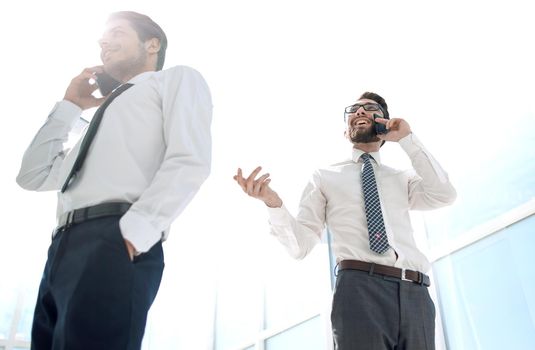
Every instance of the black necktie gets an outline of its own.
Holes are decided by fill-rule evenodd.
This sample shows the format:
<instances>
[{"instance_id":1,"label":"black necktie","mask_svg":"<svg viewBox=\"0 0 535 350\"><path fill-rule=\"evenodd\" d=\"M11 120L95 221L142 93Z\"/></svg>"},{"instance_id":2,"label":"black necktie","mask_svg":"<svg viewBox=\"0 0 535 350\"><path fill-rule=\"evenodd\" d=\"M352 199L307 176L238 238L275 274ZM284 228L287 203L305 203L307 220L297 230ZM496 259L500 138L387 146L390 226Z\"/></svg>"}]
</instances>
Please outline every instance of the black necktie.
<instances>
[{"instance_id":1,"label":"black necktie","mask_svg":"<svg viewBox=\"0 0 535 350\"><path fill-rule=\"evenodd\" d=\"M364 153L361 157L364 163L362 173L362 185L364 197L366 217L368 226L369 238L369 245L371 250L377 253L382 254L388 250L389 246L388 240L386 234L382 213L375 177L372 165L370 161L371 156L367 153Z\"/></svg>"},{"instance_id":2,"label":"black necktie","mask_svg":"<svg viewBox=\"0 0 535 350\"><path fill-rule=\"evenodd\" d=\"M78 155L70 172L66 179L61 191L62 193L66 191L68 187L78 172L82 167L86 157L89 148L96 134L106 109L113 100L123 92L134 85L128 83L122 85L115 89L96 111L91 121L87 131L81 143Z\"/></svg>"}]
</instances>

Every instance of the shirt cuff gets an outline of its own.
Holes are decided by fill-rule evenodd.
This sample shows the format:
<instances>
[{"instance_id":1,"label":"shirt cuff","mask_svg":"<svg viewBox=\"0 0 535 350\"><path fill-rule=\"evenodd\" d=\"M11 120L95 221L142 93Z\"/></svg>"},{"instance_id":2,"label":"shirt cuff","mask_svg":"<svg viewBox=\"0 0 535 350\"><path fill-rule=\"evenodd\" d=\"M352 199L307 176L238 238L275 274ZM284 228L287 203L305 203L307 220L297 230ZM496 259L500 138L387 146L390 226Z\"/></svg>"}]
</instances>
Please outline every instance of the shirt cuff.
<instances>
[{"instance_id":1,"label":"shirt cuff","mask_svg":"<svg viewBox=\"0 0 535 350\"><path fill-rule=\"evenodd\" d=\"M130 210L120 219L120 229L124 239L128 240L134 247L137 253L145 253L155 244L162 239L162 232L153 227L153 225L141 215Z\"/></svg>"},{"instance_id":2,"label":"shirt cuff","mask_svg":"<svg viewBox=\"0 0 535 350\"><path fill-rule=\"evenodd\" d=\"M269 221L272 225L276 225L278 226L282 225L286 225L288 220L287 219L288 211L284 204L280 207L276 208L267 207L268 212L269 216Z\"/></svg>"},{"instance_id":3,"label":"shirt cuff","mask_svg":"<svg viewBox=\"0 0 535 350\"><path fill-rule=\"evenodd\" d=\"M75 104L71 102L66 100L61 101L56 103L56 104L48 116L63 122L68 125L72 127L77 123L82 113L82 109Z\"/></svg>"}]
</instances>

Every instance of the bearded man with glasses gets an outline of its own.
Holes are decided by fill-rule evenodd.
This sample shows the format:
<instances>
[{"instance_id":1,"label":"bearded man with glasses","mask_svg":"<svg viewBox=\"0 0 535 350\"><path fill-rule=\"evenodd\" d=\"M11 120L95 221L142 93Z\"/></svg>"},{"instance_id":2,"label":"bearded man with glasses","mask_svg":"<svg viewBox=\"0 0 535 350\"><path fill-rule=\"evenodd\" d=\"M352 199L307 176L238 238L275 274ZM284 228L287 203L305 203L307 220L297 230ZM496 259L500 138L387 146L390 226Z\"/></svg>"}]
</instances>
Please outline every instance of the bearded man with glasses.
<instances>
[{"instance_id":1,"label":"bearded man with glasses","mask_svg":"<svg viewBox=\"0 0 535 350\"><path fill-rule=\"evenodd\" d=\"M256 168L248 177L244 177L240 168L234 178L245 193L264 202L267 207L272 234L284 245L291 256L297 259L303 259L320 240L326 226L332 234L332 249L337 261L337 279L333 299L331 318L335 350L434 349L435 308L427 290L431 282L426 274L431 264L415 244L408 210L427 210L449 205L456 199L456 193L445 172L413 133L407 121L400 118L390 118L386 101L376 93L366 92L353 104L345 109L346 137L352 144L351 159L317 170L304 190L297 215L293 216L284 205L282 199L269 185L271 180L268 173L260 176L261 167ZM391 168L381 162L379 150L385 142L398 143L410 158L413 169L402 171Z\"/></svg>"}]
</instances>

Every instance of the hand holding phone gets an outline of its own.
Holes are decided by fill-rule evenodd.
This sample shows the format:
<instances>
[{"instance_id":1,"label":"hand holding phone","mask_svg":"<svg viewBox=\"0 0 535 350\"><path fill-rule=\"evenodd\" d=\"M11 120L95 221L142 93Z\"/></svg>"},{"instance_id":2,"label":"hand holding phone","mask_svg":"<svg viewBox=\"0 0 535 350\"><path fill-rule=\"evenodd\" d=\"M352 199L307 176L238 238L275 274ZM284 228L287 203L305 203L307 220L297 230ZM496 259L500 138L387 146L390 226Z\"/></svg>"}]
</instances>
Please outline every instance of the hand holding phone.
<instances>
[{"instance_id":1,"label":"hand holding phone","mask_svg":"<svg viewBox=\"0 0 535 350\"><path fill-rule=\"evenodd\" d=\"M380 123L374 120L377 118L384 118L379 115L375 113L373 115L374 121L374 125L376 134L379 135L388 133L389 130L387 129L385 124Z\"/></svg>"},{"instance_id":2,"label":"hand holding phone","mask_svg":"<svg viewBox=\"0 0 535 350\"><path fill-rule=\"evenodd\" d=\"M96 66L94 67L86 68L78 75L72 79L64 95L64 99L73 103L80 107L83 110L94 107L99 106L104 99L93 96L94 91L98 88L97 84L91 82L96 79L96 75L103 72L102 66Z\"/></svg>"}]
</instances>

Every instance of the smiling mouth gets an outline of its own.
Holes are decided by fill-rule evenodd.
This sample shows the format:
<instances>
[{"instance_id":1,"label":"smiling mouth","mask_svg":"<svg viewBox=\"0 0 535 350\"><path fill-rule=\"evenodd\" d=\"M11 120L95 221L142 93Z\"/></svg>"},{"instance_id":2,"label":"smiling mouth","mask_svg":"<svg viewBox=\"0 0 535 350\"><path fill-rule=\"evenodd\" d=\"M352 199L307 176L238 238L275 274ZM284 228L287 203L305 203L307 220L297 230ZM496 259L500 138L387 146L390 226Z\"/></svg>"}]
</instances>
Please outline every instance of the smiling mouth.
<instances>
[{"instance_id":1,"label":"smiling mouth","mask_svg":"<svg viewBox=\"0 0 535 350\"><path fill-rule=\"evenodd\" d=\"M102 57L106 58L107 57L112 53L115 51L113 50L107 50L102 53Z\"/></svg>"},{"instance_id":2,"label":"smiling mouth","mask_svg":"<svg viewBox=\"0 0 535 350\"><path fill-rule=\"evenodd\" d=\"M103 59L108 57L111 54L119 50L119 48L115 47L113 48L108 48L102 51L101 57L103 58Z\"/></svg>"},{"instance_id":3,"label":"smiling mouth","mask_svg":"<svg viewBox=\"0 0 535 350\"><path fill-rule=\"evenodd\" d=\"M371 124L370 120L362 118L357 120L353 123L354 128L355 127L367 126Z\"/></svg>"}]
</instances>

